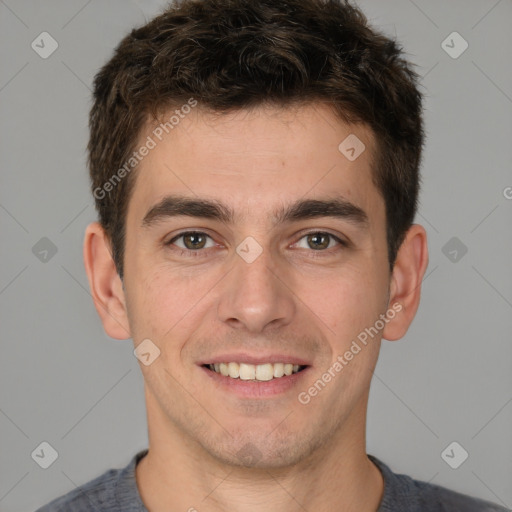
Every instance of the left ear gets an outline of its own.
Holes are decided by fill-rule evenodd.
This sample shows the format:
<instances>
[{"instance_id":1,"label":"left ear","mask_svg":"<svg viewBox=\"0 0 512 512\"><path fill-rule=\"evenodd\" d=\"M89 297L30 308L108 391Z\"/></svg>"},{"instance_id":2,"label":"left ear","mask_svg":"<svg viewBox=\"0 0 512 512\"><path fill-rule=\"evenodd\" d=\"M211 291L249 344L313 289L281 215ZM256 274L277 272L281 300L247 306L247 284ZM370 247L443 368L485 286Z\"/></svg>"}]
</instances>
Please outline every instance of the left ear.
<instances>
[{"instance_id":1,"label":"left ear","mask_svg":"<svg viewBox=\"0 0 512 512\"><path fill-rule=\"evenodd\" d=\"M407 232L398 252L391 277L389 306L398 312L386 325L383 331L382 337L387 340L394 341L404 337L419 307L422 281L428 264L428 252L426 231L421 225L413 224Z\"/></svg>"}]
</instances>

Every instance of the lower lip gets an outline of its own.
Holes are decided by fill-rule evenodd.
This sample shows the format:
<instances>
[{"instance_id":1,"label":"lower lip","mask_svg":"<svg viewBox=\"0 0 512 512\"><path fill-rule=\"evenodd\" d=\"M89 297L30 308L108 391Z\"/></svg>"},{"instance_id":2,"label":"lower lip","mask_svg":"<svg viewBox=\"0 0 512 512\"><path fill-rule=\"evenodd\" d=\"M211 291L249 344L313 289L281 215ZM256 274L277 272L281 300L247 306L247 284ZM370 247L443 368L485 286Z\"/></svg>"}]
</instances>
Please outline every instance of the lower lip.
<instances>
[{"instance_id":1,"label":"lower lip","mask_svg":"<svg viewBox=\"0 0 512 512\"><path fill-rule=\"evenodd\" d=\"M310 368L309 366L301 371L288 376L284 376L267 381L257 381L236 379L222 375L205 367L200 367L213 382L232 393L245 398L264 398L282 394L288 391L298 384L304 377Z\"/></svg>"}]
</instances>

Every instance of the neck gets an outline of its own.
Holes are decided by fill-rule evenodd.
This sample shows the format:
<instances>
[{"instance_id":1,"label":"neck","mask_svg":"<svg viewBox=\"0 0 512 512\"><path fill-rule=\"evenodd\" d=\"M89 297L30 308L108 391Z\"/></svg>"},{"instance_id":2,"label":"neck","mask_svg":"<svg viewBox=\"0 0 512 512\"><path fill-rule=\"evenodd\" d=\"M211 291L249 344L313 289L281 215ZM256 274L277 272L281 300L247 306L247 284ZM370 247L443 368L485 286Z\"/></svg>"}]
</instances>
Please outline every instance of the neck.
<instances>
[{"instance_id":1,"label":"neck","mask_svg":"<svg viewBox=\"0 0 512 512\"><path fill-rule=\"evenodd\" d=\"M219 512L227 510L258 512L272 510L276 512L311 510L321 512L357 510L361 512L376 512L384 492L384 483L380 470L367 458L365 442L366 402L361 403L327 443L299 463L289 467L251 468L229 465L216 458L166 419L156 408L148 409L149 443L149 452L136 467L136 479L140 495L147 509L153 512L180 510L207 512Z\"/></svg>"}]
</instances>

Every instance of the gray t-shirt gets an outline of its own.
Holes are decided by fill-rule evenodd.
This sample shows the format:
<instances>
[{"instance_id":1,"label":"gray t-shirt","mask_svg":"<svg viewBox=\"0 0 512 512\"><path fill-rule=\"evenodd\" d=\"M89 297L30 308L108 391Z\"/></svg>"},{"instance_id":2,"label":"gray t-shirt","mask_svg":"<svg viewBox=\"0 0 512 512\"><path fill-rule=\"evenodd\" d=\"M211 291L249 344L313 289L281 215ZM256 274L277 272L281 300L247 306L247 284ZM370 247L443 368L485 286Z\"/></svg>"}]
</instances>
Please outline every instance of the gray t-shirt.
<instances>
[{"instance_id":1,"label":"gray t-shirt","mask_svg":"<svg viewBox=\"0 0 512 512\"><path fill-rule=\"evenodd\" d=\"M408 476L393 473L389 467L372 455L367 455L381 471L385 482L384 495L377 512L507 512L506 508L452 491L443 487L415 480ZM54 500L45 506L35 512L147 512L138 492L135 477L135 467L139 460L147 453L147 449L136 454L124 469L110 469L95 479Z\"/></svg>"}]
</instances>

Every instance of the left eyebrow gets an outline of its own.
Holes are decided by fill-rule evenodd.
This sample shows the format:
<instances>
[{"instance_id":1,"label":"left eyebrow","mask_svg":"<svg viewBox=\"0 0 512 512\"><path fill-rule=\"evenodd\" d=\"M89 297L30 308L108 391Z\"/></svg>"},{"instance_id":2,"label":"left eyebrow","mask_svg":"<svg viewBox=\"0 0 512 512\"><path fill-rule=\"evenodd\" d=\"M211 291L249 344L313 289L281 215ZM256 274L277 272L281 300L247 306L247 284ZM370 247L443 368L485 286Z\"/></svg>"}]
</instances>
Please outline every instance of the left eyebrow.
<instances>
[{"instance_id":1,"label":"left eyebrow","mask_svg":"<svg viewBox=\"0 0 512 512\"><path fill-rule=\"evenodd\" d=\"M318 200L314 199L299 200L286 207L279 209L274 215L274 222L278 224L316 218L327 217L338 218L358 225L367 228L369 224L369 218L365 211L342 197Z\"/></svg>"},{"instance_id":2,"label":"left eyebrow","mask_svg":"<svg viewBox=\"0 0 512 512\"><path fill-rule=\"evenodd\" d=\"M354 224L362 228L369 228L369 217L363 209L342 197L322 199L308 199L298 200L291 204L280 208L272 214L272 222L276 225L303 220L326 217L338 218ZM171 217L184 216L217 220L226 224L233 224L236 217L235 213L228 205L216 200L171 195L164 198L158 203L149 209L142 220L142 227L147 228L160 221Z\"/></svg>"}]
</instances>

